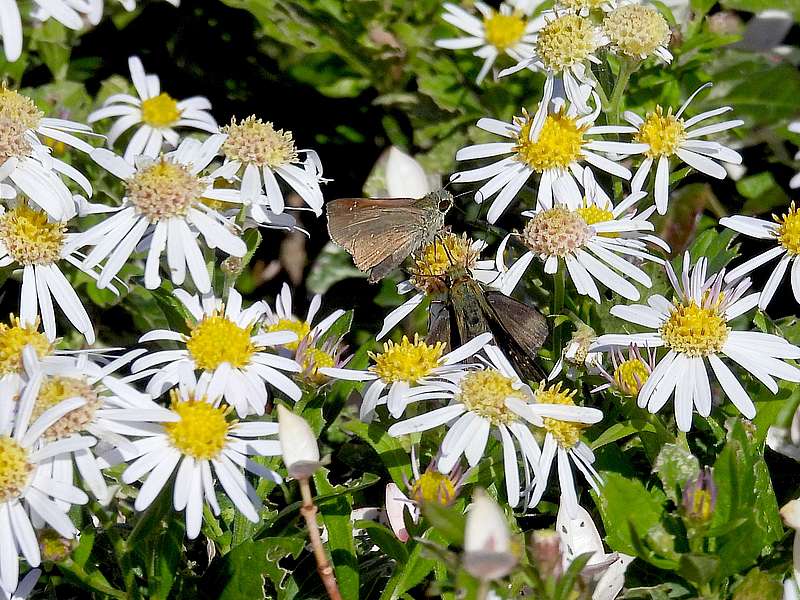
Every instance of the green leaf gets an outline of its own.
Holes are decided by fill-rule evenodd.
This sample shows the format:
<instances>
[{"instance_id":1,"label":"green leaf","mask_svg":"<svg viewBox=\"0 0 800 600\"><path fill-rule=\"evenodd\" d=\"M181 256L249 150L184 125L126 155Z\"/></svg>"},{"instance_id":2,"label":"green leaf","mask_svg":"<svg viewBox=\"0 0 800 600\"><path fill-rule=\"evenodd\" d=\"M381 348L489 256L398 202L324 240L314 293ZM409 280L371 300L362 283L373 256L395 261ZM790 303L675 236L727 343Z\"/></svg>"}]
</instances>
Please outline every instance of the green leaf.
<instances>
[{"instance_id":1,"label":"green leaf","mask_svg":"<svg viewBox=\"0 0 800 600\"><path fill-rule=\"evenodd\" d=\"M767 573L756 568L752 569L736 587L733 596L733 600L781 600L783 597L783 587L780 581Z\"/></svg>"},{"instance_id":2,"label":"green leaf","mask_svg":"<svg viewBox=\"0 0 800 600\"><path fill-rule=\"evenodd\" d=\"M655 428L652 424L645 421L627 421L613 424L594 440L590 443L593 450L608 444L616 442L635 433L646 432L653 433L657 433Z\"/></svg>"},{"instance_id":3,"label":"green leaf","mask_svg":"<svg viewBox=\"0 0 800 600\"><path fill-rule=\"evenodd\" d=\"M425 547L420 543L414 543L412 550L409 552L408 559L405 564L398 565L394 573L387 583L379 600L397 600L408 591L420 583L434 568L436 561L427 557ZM432 530L428 530L421 537L424 541L430 537Z\"/></svg>"},{"instance_id":4,"label":"green leaf","mask_svg":"<svg viewBox=\"0 0 800 600\"><path fill-rule=\"evenodd\" d=\"M413 475L408 454L399 441L388 434L385 428L378 421L368 424L360 421L352 420L344 423L342 428L353 433L366 442L373 448L388 471L394 483L401 487L405 487L405 482L410 481Z\"/></svg>"},{"instance_id":5,"label":"green leaf","mask_svg":"<svg viewBox=\"0 0 800 600\"><path fill-rule=\"evenodd\" d=\"M737 191L747 200L741 210L742 214L760 214L769 211L775 207L787 205L789 199L787 195L775 180L773 175L767 171L753 175L745 177L736 183Z\"/></svg>"},{"instance_id":6,"label":"green leaf","mask_svg":"<svg viewBox=\"0 0 800 600\"><path fill-rule=\"evenodd\" d=\"M715 556L702 554L683 554L680 558L679 572L687 581L691 582L697 586L701 586L707 583L716 575L719 565L719 558Z\"/></svg>"},{"instance_id":7,"label":"green leaf","mask_svg":"<svg viewBox=\"0 0 800 600\"><path fill-rule=\"evenodd\" d=\"M436 529L438 534L442 536L447 543L462 547L464 543L464 534L466 523L463 501L451 506L445 506L437 502L424 502L421 507L424 518Z\"/></svg>"},{"instance_id":8,"label":"green leaf","mask_svg":"<svg viewBox=\"0 0 800 600\"><path fill-rule=\"evenodd\" d=\"M380 548L387 555L400 564L404 564L408 558L408 554L405 544L399 541L392 530L374 521L366 520L360 520L355 523L355 528L364 530L372 542Z\"/></svg>"},{"instance_id":9,"label":"green leaf","mask_svg":"<svg viewBox=\"0 0 800 600\"><path fill-rule=\"evenodd\" d=\"M681 492L687 481L696 479L700 470L699 460L687 449L677 444L665 444L656 459L653 469L661 481L667 497L677 504L680 504Z\"/></svg>"}]
</instances>

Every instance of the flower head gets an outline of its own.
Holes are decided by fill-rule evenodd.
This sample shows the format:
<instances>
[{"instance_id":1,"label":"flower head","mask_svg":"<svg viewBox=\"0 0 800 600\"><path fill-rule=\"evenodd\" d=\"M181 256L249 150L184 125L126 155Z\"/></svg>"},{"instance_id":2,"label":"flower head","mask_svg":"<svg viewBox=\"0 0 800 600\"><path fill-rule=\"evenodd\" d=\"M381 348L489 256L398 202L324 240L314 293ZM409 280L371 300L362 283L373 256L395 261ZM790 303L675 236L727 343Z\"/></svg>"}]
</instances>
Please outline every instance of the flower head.
<instances>
[{"instance_id":1,"label":"flower head","mask_svg":"<svg viewBox=\"0 0 800 600\"><path fill-rule=\"evenodd\" d=\"M668 23L654 6L634 3L620 6L609 13L603 21L603 28L609 39L614 50L628 57L642 59L654 54L658 56L667 63L672 60L672 56L667 49L671 33Z\"/></svg>"}]
</instances>

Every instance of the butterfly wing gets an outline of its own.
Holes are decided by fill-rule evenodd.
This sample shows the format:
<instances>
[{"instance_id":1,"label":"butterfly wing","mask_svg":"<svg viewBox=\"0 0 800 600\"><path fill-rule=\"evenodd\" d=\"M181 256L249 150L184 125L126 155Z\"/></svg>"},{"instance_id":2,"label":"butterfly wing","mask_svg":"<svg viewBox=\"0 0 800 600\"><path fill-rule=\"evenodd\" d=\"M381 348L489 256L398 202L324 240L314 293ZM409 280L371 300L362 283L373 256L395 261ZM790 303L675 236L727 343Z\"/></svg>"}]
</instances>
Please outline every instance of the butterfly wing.
<instances>
[{"instance_id":1,"label":"butterfly wing","mask_svg":"<svg viewBox=\"0 0 800 600\"><path fill-rule=\"evenodd\" d=\"M539 311L497 291L485 290L485 298L494 311L495 315L502 325L522 348L533 357L547 340L548 330L546 319Z\"/></svg>"}]
</instances>

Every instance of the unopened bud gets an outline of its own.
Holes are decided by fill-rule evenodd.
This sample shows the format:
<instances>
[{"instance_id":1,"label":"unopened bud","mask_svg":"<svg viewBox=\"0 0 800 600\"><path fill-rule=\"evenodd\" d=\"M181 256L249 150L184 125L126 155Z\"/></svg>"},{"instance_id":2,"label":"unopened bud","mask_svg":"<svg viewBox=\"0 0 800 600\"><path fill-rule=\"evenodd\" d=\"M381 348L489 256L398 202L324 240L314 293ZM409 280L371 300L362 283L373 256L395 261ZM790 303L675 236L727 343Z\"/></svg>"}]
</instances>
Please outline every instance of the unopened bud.
<instances>
[{"instance_id":1,"label":"unopened bud","mask_svg":"<svg viewBox=\"0 0 800 600\"><path fill-rule=\"evenodd\" d=\"M320 460L319 449L315 435L306 420L290 411L282 405L278 405L278 433L283 459L290 477L297 479L308 479L321 465Z\"/></svg>"},{"instance_id":2,"label":"unopened bud","mask_svg":"<svg viewBox=\"0 0 800 600\"><path fill-rule=\"evenodd\" d=\"M689 481L683 491L683 496L682 503L685 516L692 521L699 523L707 523L712 517L716 502L717 490L713 477L713 473L710 467L704 467L695 480Z\"/></svg>"},{"instance_id":3,"label":"unopened bud","mask_svg":"<svg viewBox=\"0 0 800 600\"><path fill-rule=\"evenodd\" d=\"M61 537L57 532L47 529L39 533L39 543L42 560L48 562L59 562L67 559L75 548L76 542L77 541Z\"/></svg>"},{"instance_id":4,"label":"unopened bud","mask_svg":"<svg viewBox=\"0 0 800 600\"><path fill-rule=\"evenodd\" d=\"M480 580L494 580L505 576L512 570L518 560L511 551L511 534L504 513L495 501L483 490L483 489L477 488L473 496L473 501L468 510L466 520L463 565L466 571Z\"/></svg>"}]
</instances>

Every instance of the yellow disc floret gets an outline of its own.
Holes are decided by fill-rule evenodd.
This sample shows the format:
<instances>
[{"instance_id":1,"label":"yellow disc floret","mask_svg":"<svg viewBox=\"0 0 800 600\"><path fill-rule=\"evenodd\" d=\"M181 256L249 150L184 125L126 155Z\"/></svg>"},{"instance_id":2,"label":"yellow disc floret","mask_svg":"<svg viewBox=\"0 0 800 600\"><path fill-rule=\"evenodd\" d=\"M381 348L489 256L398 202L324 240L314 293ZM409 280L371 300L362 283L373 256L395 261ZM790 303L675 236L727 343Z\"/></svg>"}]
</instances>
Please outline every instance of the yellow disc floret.
<instances>
[{"instance_id":1,"label":"yellow disc floret","mask_svg":"<svg viewBox=\"0 0 800 600\"><path fill-rule=\"evenodd\" d=\"M479 371L470 371L461 382L459 392L454 399L458 402L462 402L468 410L488 420L494 425L510 423L517 419L516 415L506 407L506 398L525 400L526 396L521 390L515 389L513 380L493 368Z\"/></svg>"},{"instance_id":2,"label":"yellow disc floret","mask_svg":"<svg viewBox=\"0 0 800 600\"><path fill-rule=\"evenodd\" d=\"M490 16L484 19L484 26L486 41L500 51L503 51L513 46L519 42L525 33L527 22L520 11L516 11L511 14L494 13Z\"/></svg>"},{"instance_id":3,"label":"yellow disc floret","mask_svg":"<svg viewBox=\"0 0 800 600\"><path fill-rule=\"evenodd\" d=\"M241 327L221 314L215 313L205 317L192 327L186 344L188 352L198 368L202 370L214 370L222 364L227 363L234 368L242 368L248 365L253 354L260 349L253 343L250 329Z\"/></svg>"},{"instance_id":4,"label":"yellow disc floret","mask_svg":"<svg viewBox=\"0 0 800 600\"><path fill-rule=\"evenodd\" d=\"M446 289L446 284L443 277L451 268L470 269L475 266L478 256L478 252L472 248L471 241L465 234L461 236L452 233L436 236L434 241L427 245L419 252L414 255L414 263L413 274L410 281L418 289L428 294L443 293Z\"/></svg>"},{"instance_id":5,"label":"yellow disc floret","mask_svg":"<svg viewBox=\"0 0 800 600\"><path fill-rule=\"evenodd\" d=\"M177 392L173 390L170 409L180 416L180 421L162 423L171 445L185 455L190 456L198 460L208 460L218 457L226 445L228 431L233 423L226 419L232 407L216 407L203 399L192 399L184 400L180 398Z\"/></svg>"},{"instance_id":6,"label":"yellow disc floret","mask_svg":"<svg viewBox=\"0 0 800 600\"><path fill-rule=\"evenodd\" d=\"M671 111L671 107L665 115L662 106L657 106L655 111L648 113L638 132L633 137L635 142L647 144L649 148L645 153L648 157L653 158L664 156L668 157L674 155L686 138L686 134L683 119L675 117Z\"/></svg>"},{"instance_id":7,"label":"yellow disc floret","mask_svg":"<svg viewBox=\"0 0 800 600\"><path fill-rule=\"evenodd\" d=\"M581 432L588 427L585 423L567 421L546 417L544 421L544 429L551 434L562 448L569 449L575 446L580 439ZM542 404L555 404L575 406L574 397L576 390L561 389L563 385L559 382L546 388L544 384L535 392L536 402Z\"/></svg>"},{"instance_id":8,"label":"yellow disc floret","mask_svg":"<svg viewBox=\"0 0 800 600\"><path fill-rule=\"evenodd\" d=\"M34 467L28 460L28 452L16 441L8 436L0 436L0 503L8 502L17 498L22 494L28 483Z\"/></svg>"},{"instance_id":9,"label":"yellow disc floret","mask_svg":"<svg viewBox=\"0 0 800 600\"><path fill-rule=\"evenodd\" d=\"M675 351L692 356L705 356L719 352L726 342L730 329L716 306L706 307L700 306L693 300L686 304L677 305L667 320L660 329L660 334L666 346Z\"/></svg>"},{"instance_id":10,"label":"yellow disc floret","mask_svg":"<svg viewBox=\"0 0 800 600\"><path fill-rule=\"evenodd\" d=\"M651 6L642 4L627 4L616 9L607 16L603 23L603 28L615 49L625 55L637 58L645 58L651 54L658 48L668 45L671 33L667 22L657 9Z\"/></svg>"},{"instance_id":11,"label":"yellow disc floret","mask_svg":"<svg viewBox=\"0 0 800 600\"><path fill-rule=\"evenodd\" d=\"M0 163L11 157L23 157L29 155L31 151L31 144L25 137L25 132L38 127L43 114L35 105L32 100L2 85L0 89Z\"/></svg>"},{"instance_id":12,"label":"yellow disc floret","mask_svg":"<svg viewBox=\"0 0 800 600\"><path fill-rule=\"evenodd\" d=\"M0 376L20 372L22 368L22 351L26 346L31 345L40 359L52 352L53 347L44 334L38 331L38 322L31 324L22 324L19 319L11 315L10 324L0 323Z\"/></svg>"},{"instance_id":13,"label":"yellow disc floret","mask_svg":"<svg viewBox=\"0 0 800 600\"><path fill-rule=\"evenodd\" d=\"M628 396L636 397L649 376L650 372L644 362L637 358L632 358L622 362L615 370L613 374L614 384L619 391Z\"/></svg>"},{"instance_id":14,"label":"yellow disc floret","mask_svg":"<svg viewBox=\"0 0 800 600\"><path fill-rule=\"evenodd\" d=\"M780 244L786 249L788 253L795 255L800 254L800 213L796 207L795 202L792 202L788 212L779 217L773 214L773 218L778 224L777 237Z\"/></svg>"},{"instance_id":15,"label":"yellow disc floret","mask_svg":"<svg viewBox=\"0 0 800 600\"><path fill-rule=\"evenodd\" d=\"M139 213L152 222L173 217L186 215L189 209L201 196L206 186L199 178L192 174L186 166L168 161L162 158L135 173L126 183L126 196Z\"/></svg>"},{"instance_id":16,"label":"yellow disc floret","mask_svg":"<svg viewBox=\"0 0 800 600\"><path fill-rule=\"evenodd\" d=\"M409 495L411 499L419 503L427 502L441 504L447 506L451 504L455 498L457 493L456 485L448 475L429 469L420 476L411 486Z\"/></svg>"},{"instance_id":17,"label":"yellow disc floret","mask_svg":"<svg viewBox=\"0 0 800 600\"><path fill-rule=\"evenodd\" d=\"M176 100L172 98L169 94L162 92L157 96L144 100L141 105L142 121L148 125L155 128L165 128L175 125L181 116L181 111Z\"/></svg>"},{"instance_id":18,"label":"yellow disc floret","mask_svg":"<svg viewBox=\"0 0 800 600\"><path fill-rule=\"evenodd\" d=\"M96 411L101 405L101 401L90 385L85 381L77 378L56 376L46 378L42 383L31 417L32 421L64 400L77 397L82 398L86 401L84 405L66 414L46 430L44 437L50 440L62 439L72 434L85 431L87 427L94 419Z\"/></svg>"},{"instance_id":19,"label":"yellow disc floret","mask_svg":"<svg viewBox=\"0 0 800 600\"><path fill-rule=\"evenodd\" d=\"M533 170L540 173L549 169L565 170L571 164L579 159L584 141L584 132L588 127L576 124L576 118L568 116L563 111L547 115L538 137L535 141L530 139L530 133L532 122L530 116L518 120L521 127L514 150L518 161L525 163Z\"/></svg>"},{"instance_id":20,"label":"yellow disc floret","mask_svg":"<svg viewBox=\"0 0 800 600\"><path fill-rule=\"evenodd\" d=\"M320 348L309 346L302 353L295 358L301 364L301 371L305 377L313 383L320 385L326 382L328 378L324 375L319 373L319 368L330 368L335 366L335 360L332 354Z\"/></svg>"},{"instance_id":21,"label":"yellow disc floret","mask_svg":"<svg viewBox=\"0 0 800 600\"><path fill-rule=\"evenodd\" d=\"M14 260L21 265L49 265L61 259L61 253L65 236L65 227L60 223L50 222L46 214L32 209L25 205L21 204L16 207L0 215L0 241Z\"/></svg>"},{"instance_id":22,"label":"yellow disc floret","mask_svg":"<svg viewBox=\"0 0 800 600\"><path fill-rule=\"evenodd\" d=\"M227 158L247 164L253 164L260 167L266 166L274 169L297 160L297 153L291 132L282 130L276 130L271 122L264 122L253 115L237 123L233 118L229 126L223 127L222 132L228 136L222 146L222 152Z\"/></svg>"},{"instance_id":23,"label":"yellow disc floret","mask_svg":"<svg viewBox=\"0 0 800 600\"><path fill-rule=\"evenodd\" d=\"M398 345L390 340L384 344L382 353L370 353L369 355L376 363L369 368L382 380L387 383L402 381L411 384L430 374L433 369L439 366L445 347L443 343L439 342L434 345L429 345L415 335L414 342L409 341L405 335Z\"/></svg>"},{"instance_id":24,"label":"yellow disc floret","mask_svg":"<svg viewBox=\"0 0 800 600\"><path fill-rule=\"evenodd\" d=\"M540 30L536 43L536 53L546 68L554 72L559 73L579 63L584 63L599 45L599 37L592 22L588 19L575 14L566 14L549 22Z\"/></svg>"},{"instance_id":25,"label":"yellow disc floret","mask_svg":"<svg viewBox=\"0 0 800 600\"><path fill-rule=\"evenodd\" d=\"M586 241L592 237L592 231L580 215L563 207L556 207L537 213L526 225L521 235L523 243L533 252L538 255L564 257L583 245Z\"/></svg>"},{"instance_id":26,"label":"yellow disc floret","mask_svg":"<svg viewBox=\"0 0 800 600\"><path fill-rule=\"evenodd\" d=\"M300 342L310 333L311 328L308 322L292 317L280 318L277 322L263 326L263 330L268 333L283 331L289 331L295 333L298 339L294 341L284 344L283 347L292 350L297 350Z\"/></svg>"}]
</instances>

